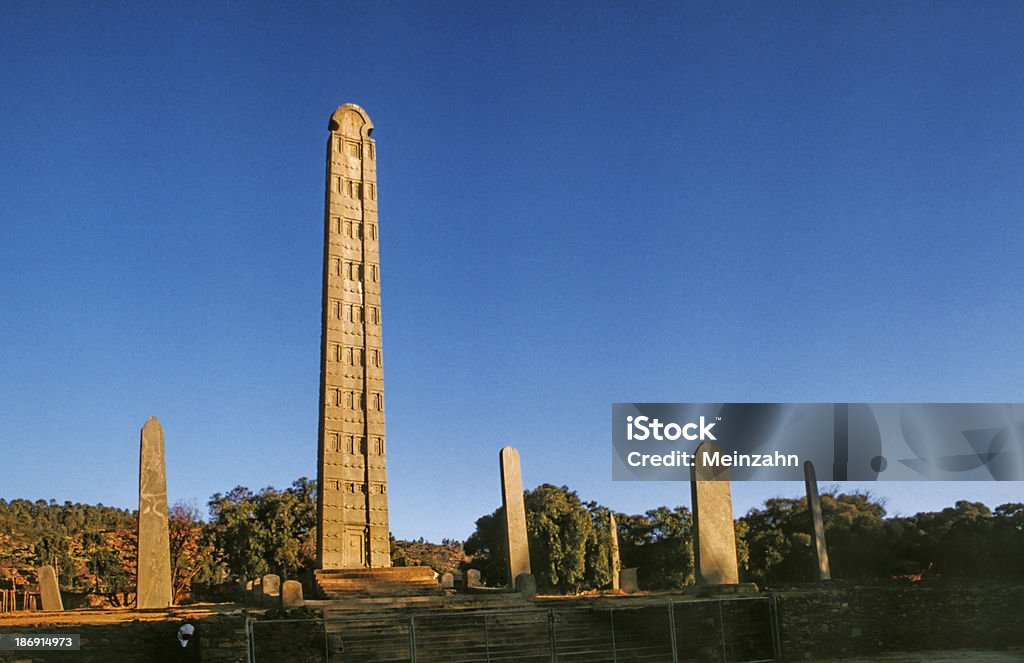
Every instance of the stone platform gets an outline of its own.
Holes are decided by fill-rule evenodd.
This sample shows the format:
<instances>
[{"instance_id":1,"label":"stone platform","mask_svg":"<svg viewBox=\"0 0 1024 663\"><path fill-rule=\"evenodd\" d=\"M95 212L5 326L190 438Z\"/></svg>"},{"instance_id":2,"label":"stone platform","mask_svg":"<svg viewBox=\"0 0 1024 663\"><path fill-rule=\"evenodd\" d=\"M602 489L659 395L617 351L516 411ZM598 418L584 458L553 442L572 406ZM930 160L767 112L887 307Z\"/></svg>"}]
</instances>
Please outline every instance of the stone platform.
<instances>
[{"instance_id":1,"label":"stone platform","mask_svg":"<svg viewBox=\"0 0 1024 663\"><path fill-rule=\"evenodd\" d=\"M411 566L405 567L333 569L315 570L316 593L318 598L331 599L339 599L351 597L384 597L441 595L441 589L435 573L429 566Z\"/></svg>"}]
</instances>

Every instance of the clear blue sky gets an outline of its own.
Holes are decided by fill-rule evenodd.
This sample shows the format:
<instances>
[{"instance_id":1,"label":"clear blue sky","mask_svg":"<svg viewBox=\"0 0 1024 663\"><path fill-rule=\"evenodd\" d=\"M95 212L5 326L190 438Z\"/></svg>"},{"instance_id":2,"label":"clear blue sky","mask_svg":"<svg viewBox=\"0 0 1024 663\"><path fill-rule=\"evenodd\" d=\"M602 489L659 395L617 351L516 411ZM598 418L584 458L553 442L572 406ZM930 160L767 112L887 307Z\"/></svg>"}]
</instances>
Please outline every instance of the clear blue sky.
<instances>
[{"instance_id":1,"label":"clear blue sky","mask_svg":"<svg viewBox=\"0 0 1024 663\"><path fill-rule=\"evenodd\" d=\"M198 503L241 483L255 489L315 475L325 139L330 112L348 100L364 106L377 128L391 525L398 537L466 537L476 518L499 505L497 450L507 443L521 448L526 484L561 483L622 512L689 503L687 483L616 483L609 480L611 402L846 401L1024 401L1024 5L1015 2L683 3L172 3L5 2L0 14L0 496L136 505L139 428L153 414L166 425L170 498ZM873 484L895 513L940 508L960 498L1024 502L1024 484L929 484ZM750 483L733 487L740 514L773 494L799 495L800 485Z\"/></svg>"}]
</instances>

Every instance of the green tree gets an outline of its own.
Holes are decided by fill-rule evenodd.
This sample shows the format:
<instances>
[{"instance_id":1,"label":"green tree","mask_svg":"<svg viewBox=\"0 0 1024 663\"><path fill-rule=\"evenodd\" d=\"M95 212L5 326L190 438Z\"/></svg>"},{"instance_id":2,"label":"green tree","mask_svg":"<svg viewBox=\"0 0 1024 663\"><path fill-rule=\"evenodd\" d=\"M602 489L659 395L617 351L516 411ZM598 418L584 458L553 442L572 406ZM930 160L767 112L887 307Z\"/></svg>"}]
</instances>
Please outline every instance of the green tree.
<instances>
[{"instance_id":1,"label":"green tree","mask_svg":"<svg viewBox=\"0 0 1024 663\"><path fill-rule=\"evenodd\" d=\"M530 545L531 565L539 586L559 589L564 593L576 593L583 587L586 577L587 550L594 527L591 514L583 504L575 492L565 487L544 484L525 494L527 528ZM596 536L592 543L597 546Z\"/></svg>"},{"instance_id":2,"label":"green tree","mask_svg":"<svg viewBox=\"0 0 1024 663\"><path fill-rule=\"evenodd\" d=\"M259 577L267 573L275 573L283 577L295 577L300 570L312 568L315 560L316 511L315 504L315 483L303 477L283 491L268 487L256 494L241 485L225 495L215 494L209 502L214 541L222 562L233 580Z\"/></svg>"},{"instance_id":3,"label":"green tree","mask_svg":"<svg viewBox=\"0 0 1024 663\"><path fill-rule=\"evenodd\" d=\"M812 543L810 515L804 498L772 498L765 502L764 507L752 510L740 520L745 530L741 537L747 550L747 561L742 565L746 579L762 584L809 581L815 578L816 561ZM884 520L884 505L867 493L837 494L828 492L821 495L821 503L833 577L854 579L884 576L897 559L900 537L893 537L893 530Z\"/></svg>"},{"instance_id":4,"label":"green tree","mask_svg":"<svg viewBox=\"0 0 1024 663\"><path fill-rule=\"evenodd\" d=\"M569 593L606 586L611 581L610 558L610 536L607 524L607 510L594 503L584 504L575 492L567 488L545 484L524 493L532 571L541 587ZM507 577L504 509L500 508L476 521L476 530L464 544L465 553L473 557L467 568L480 569L482 578L490 585L506 585L510 582Z\"/></svg>"},{"instance_id":5,"label":"green tree","mask_svg":"<svg viewBox=\"0 0 1024 663\"><path fill-rule=\"evenodd\" d=\"M692 521L689 509L682 506L671 508L663 506L637 515L617 515L620 545L620 553L624 567L637 567L640 585L645 589L679 589L694 582L694 571L692 537Z\"/></svg>"},{"instance_id":6,"label":"green tree","mask_svg":"<svg viewBox=\"0 0 1024 663\"><path fill-rule=\"evenodd\" d=\"M211 584L220 579L221 574L215 559L215 547L213 531L202 520L198 510L194 505L178 502L169 509L169 535L173 601L177 604L192 592L193 582Z\"/></svg>"},{"instance_id":7,"label":"green tree","mask_svg":"<svg viewBox=\"0 0 1024 663\"><path fill-rule=\"evenodd\" d=\"M510 584L507 574L507 546L505 540L504 507L500 507L492 513L477 519L475 531L465 542L463 546L465 553L473 558L464 568L480 570L483 583L493 586L506 586Z\"/></svg>"}]
</instances>

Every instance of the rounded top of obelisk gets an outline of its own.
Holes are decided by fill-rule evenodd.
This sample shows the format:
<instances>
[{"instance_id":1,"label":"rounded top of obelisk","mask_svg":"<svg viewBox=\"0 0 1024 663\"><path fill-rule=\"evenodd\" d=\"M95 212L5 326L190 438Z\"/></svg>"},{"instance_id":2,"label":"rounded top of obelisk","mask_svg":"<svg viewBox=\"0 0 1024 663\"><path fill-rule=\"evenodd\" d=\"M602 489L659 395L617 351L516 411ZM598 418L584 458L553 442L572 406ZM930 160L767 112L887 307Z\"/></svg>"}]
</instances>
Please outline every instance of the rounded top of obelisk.
<instances>
[{"instance_id":1,"label":"rounded top of obelisk","mask_svg":"<svg viewBox=\"0 0 1024 663\"><path fill-rule=\"evenodd\" d=\"M373 128L373 124L365 110L356 104L347 103L338 107L331 116L328 127L330 131L353 137L369 138Z\"/></svg>"}]
</instances>

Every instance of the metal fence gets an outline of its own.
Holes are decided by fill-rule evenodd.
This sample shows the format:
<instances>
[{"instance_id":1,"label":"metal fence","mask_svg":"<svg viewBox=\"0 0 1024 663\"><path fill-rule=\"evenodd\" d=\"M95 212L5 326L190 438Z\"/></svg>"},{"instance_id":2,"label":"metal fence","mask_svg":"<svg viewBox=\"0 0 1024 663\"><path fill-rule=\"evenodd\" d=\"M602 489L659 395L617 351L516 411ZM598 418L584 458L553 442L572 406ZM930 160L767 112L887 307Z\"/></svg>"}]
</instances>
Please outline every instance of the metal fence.
<instances>
[{"instance_id":1,"label":"metal fence","mask_svg":"<svg viewBox=\"0 0 1024 663\"><path fill-rule=\"evenodd\" d=\"M247 621L250 663L498 663L515 661L525 663L758 663L780 660L777 607L774 595L648 603L640 606L428 612L402 615L377 614L309 620Z\"/></svg>"}]
</instances>

